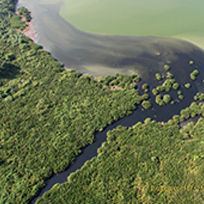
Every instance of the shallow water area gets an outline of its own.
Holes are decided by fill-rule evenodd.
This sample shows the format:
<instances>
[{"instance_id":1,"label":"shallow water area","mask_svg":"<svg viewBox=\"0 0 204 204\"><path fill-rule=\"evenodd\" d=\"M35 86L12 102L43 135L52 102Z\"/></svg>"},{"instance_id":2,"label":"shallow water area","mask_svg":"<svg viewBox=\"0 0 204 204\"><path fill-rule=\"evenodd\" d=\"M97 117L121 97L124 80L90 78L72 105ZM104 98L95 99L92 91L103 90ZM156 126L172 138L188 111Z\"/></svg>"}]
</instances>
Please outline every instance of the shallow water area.
<instances>
[{"instance_id":1,"label":"shallow water area","mask_svg":"<svg viewBox=\"0 0 204 204\"><path fill-rule=\"evenodd\" d=\"M196 52L201 56L202 51L197 47L192 44L175 38L146 36L128 36L106 35L90 33L80 30L60 16L60 12L65 6L65 1L61 0L54 0L50 1L46 0L40 1L20 0L18 6L26 6L32 13L33 19L33 23L38 35L37 43L43 45L44 49L48 50L56 59L65 64L66 67L74 69L82 73L88 73L97 76L110 74L112 75L118 72L126 74L135 73L140 75L144 80L148 81L150 76L159 70L162 70L165 63L170 64L176 61L179 68L183 66L179 60L179 55L185 55L186 59L195 58L194 61L198 59L197 55L193 54Z\"/></svg>"}]
</instances>

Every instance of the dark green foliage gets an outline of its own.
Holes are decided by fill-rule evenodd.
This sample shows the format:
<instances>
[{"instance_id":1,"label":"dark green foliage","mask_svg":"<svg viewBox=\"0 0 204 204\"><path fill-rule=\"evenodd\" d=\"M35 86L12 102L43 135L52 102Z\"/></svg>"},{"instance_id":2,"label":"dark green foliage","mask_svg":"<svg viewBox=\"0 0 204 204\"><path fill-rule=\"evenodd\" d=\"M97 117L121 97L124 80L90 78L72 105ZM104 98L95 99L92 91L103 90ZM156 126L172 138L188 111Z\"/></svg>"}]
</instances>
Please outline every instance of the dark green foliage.
<instances>
[{"instance_id":1,"label":"dark green foliage","mask_svg":"<svg viewBox=\"0 0 204 204\"><path fill-rule=\"evenodd\" d=\"M203 151L204 119L200 120L197 124L190 124L183 129L180 129L175 120L171 120L167 123L161 124L146 118L144 125L140 122L130 128L120 126L113 130L108 132L107 142L104 142L102 146L98 150L98 156L85 163L83 167L68 177L68 182L57 185L48 192L40 199L38 200L37 204L55 204L59 203L63 204L72 203L105 203L109 204L116 203L173 203L177 204L184 203L190 204L193 203L200 203L200 198L202 198L202 191L195 190L195 185L203 189L204 170L203 159ZM191 140L187 139L194 138Z\"/></svg>"},{"instance_id":2,"label":"dark green foliage","mask_svg":"<svg viewBox=\"0 0 204 204\"><path fill-rule=\"evenodd\" d=\"M18 14L23 16L24 17L25 17L26 22L30 22L32 18L31 19L30 12L28 11L29 10L24 7L19 7L17 11L18 11Z\"/></svg>"},{"instance_id":3,"label":"dark green foliage","mask_svg":"<svg viewBox=\"0 0 204 204\"><path fill-rule=\"evenodd\" d=\"M152 105L151 104L149 101L144 100L142 103L142 107L146 109L150 109Z\"/></svg>"}]
</instances>

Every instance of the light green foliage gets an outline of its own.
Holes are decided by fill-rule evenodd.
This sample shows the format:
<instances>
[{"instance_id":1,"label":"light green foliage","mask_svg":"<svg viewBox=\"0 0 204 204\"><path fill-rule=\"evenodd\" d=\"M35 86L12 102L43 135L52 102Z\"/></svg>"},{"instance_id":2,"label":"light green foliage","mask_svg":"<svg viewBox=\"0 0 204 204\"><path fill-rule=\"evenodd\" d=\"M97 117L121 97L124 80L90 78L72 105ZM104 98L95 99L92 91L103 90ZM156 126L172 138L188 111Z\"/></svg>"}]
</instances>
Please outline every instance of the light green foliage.
<instances>
[{"instance_id":1,"label":"light green foliage","mask_svg":"<svg viewBox=\"0 0 204 204\"><path fill-rule=\"evenodd\" d=\"M198 93L194 96L194 100L204 101L204 94L202 93Z\"/></svg>"},{"instance_id":2,"label":"light green foliage","mask_svg":"<svg viewBox=\"0 0 204 204\"><path fill-rule=\"evenodd\" d=\"M151 104L149 101L144 100L142 103L142 107L146 109L150 109L152 105Z\"/></svg>"},{"instance_id":3,"label":"light green foliage","mask_svg":"<svg viewBox=\"0 0 204 204\"><path fill-rule=\"evenodd\" d=\"M157 89L156 88L152 89L152 91L153 95L157 95L159 93Z\"/></svg>"},{"instance_id":4,"label":"light green foliage","mask_svg":"<svg viewBox=\"0 0 204 204\"><path fill-rule=\"evenodd\" d=\"M176 82L175 82L172 87L173 87L174 90L177 90L179 88L179 84Z\"/></svg>"},{"instance_id":5,"label":"light green foliage","mask_svg":"<svg viewBox=\"0 0 204 204\"><path fill-rule=\"evenodd\" d=\"M158 81L162 80L164 78L158 73L156 73L155 76Z\"/></svg>"},{"instance_id":6,"label":"light green foliage","mask_svg":"<svg viewBox=\"0 0 204 204\"><path fill-rule=\"evenodd\" d=\"M192 61L189 61L189 63L190 65L194 65L194 61L190 60Z\"/></svg>"},{"instance_id":7,"label":"light green foliage","mask_svg":"<svg viewBox=\"0 0 204 204\"><path fill-rule=\"evenodd\" d=\"M56 186L46 193L42 198L38 200L37 204L54 204L58 203L65 204L69 201L74 201L74 203L106 203L110 204L115 203L167 203L171 202L176 204L185 203L195 203L198 195L202 196L202 192L197 192L196 198L194 192L194 186L199 186L203 188L204 170L203 159L203 149L204 119L200 120L196 125L190 124L184 129L179 129L177 121L171 120L167 123L161 124L146 118L144 125L140 122L130 128L120 126L113 130L108 132L108 137L106 142L98 149L98 156L89 161L79 170L68 177L68 182ZM193 138L193 140L188 140L188 138Z\"/></svg>"},{"instance_id":8,"label":"light green foliage","mask_svg":"<svg viewBox=\"0 0 204 204\"><path fill-rule=\"evenodd\" d=\"M145 100L149 99L149 94L146 93L142 95L142 99Z\"/></svg>"},{"instance_id":9,"label":"light green foliage","mask_svg":"<svg viewBox=\"0 0 204 204\"><path fill-rule=\"evenodd\" d=\"M163 101L167 104L171 101L171 96L169 94L165 94L163 97Z\"/></svg>"},{"instance_id":10,"label":"light green foliage","mask_svg":"<svg viewBox=\"0 0 204 204\"><path fill-rule=\"evenodd\" d=\"M196 76L200 73L199 72L196 68L190 75L190 77L192 80L196 80Z\"/></svg>"},{"instance_id":11,"label":"light green foliage","mask_svg":"<svg viewBox=\"0 0 204 204\"><path fill-rule=\"evenodd\" d=\"M155 101L156 103L161 106L165 105L161 95L159 93L157 96L156 94Z\"/></svg>"},{"instance_id":12,"label":"light green foliage","mask_svg":"<svg viewBox=\"0 0 204 204\"><path fill-rule=\"evenodd\" d=\"M170 67L169 65L164 65L164 69L167 71L169 71Z\"/></svg>"},{"instance_id":13,"label":"light green foliage","mask_svg":"<svg viewBox=\"0 0 204 204\"><path fill-rule=\"evenodd\" d=\"M167 77L168 79L172 79L174 77L173 74L169 73L167 73Z\"/></svg>"},{"instance_id":14,"label":"light green foliage","mask_svg":"<svg viewBox=\"0 0 204 204\"><path fill-rule=\"evenodd\" d=\"M190 83L186 83L185 86L188 90L191 86L191 84Z\"/></svg>"}]
</instances>

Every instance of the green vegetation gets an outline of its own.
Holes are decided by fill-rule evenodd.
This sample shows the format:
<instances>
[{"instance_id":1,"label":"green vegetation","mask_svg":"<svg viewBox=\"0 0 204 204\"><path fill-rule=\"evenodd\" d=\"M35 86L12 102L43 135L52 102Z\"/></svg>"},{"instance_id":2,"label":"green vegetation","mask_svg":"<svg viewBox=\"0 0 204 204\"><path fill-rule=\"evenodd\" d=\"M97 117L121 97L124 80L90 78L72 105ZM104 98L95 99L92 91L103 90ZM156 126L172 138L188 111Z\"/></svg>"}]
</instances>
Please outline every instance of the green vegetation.
<instances>
[{"instance_id":1,"label":"green vegetation","mask_svg":"<svg viewBox=\"0 0 204 204\"><path fill-rule=\"evenodd\" d=\"M156 73L155 76L158 81L162 80L164 78L158 73Z\"/></svg>"},{"instance_id":2,"label":"green vegetation","mask_svg":"<svg viewBox=\"0 0 204 204\"><path fill-rule=\"evenodd\" d=\"M199 72L196 68L190 75L190 77L192 80L196 80L196 76L200 73Z\"/></svg>"},{"instance_id":3,"label":"green vegetation","mask_svg":"<svg viewBox=\"0 0 204 204\"><path fill-rule=\"evenodd\" d=\"M141 80L139 76L134 74L130 75L130 76L118 73L114 76L107 75L106 77L99 77L97 81L108 87L115 89L121 88L122 89L132 89L137 87L137 82L139 82Z\"/></svg>"},{"instance_id":4,"label":"green vegetation","mask_svg":"<svg viewBox=\"0 0 204 204\"><path fill-rule=\"evenodd\" d=\"M194 100L204 101L204 94L202 93L198 93L194 96Z\"/></svg>"},{"instance_id":5,"label":"green vegetation","mask_svg":"<svg viewBox=\"0 0 204 204\"><path fill-rule=\"evenodd\" d=\"M159 93L157 89L155 88L153 88L152 91L153 95L157 95Z\"/></svg>"},{"instance_id":6,"label":"green vegetation","mask_svg":"<svg viewBox=\"0 0 204 204\"><path fill-rule=\"evenodd\" d=\"M18 14L24 17L26 22L30 22L32 18L31 17L30 12L28 11L29 10L24 7L19 7L17 10Z\"/></svg>"},{"instance_id":7,"label":"green vegetation","mask_svg":"<svg viewBox=\"0 0 204 204\"><path fill-rule=\"evenodd\" d=\"M189 63L190 65L194 65L194 61L190 60L192 61L189 61Z\"/></svg>"},{"instance_id":8,"label":"green vegetation","mask_svg":"<svg viewBox=\"0 0 204 204\"><path fill-rule=\"evenodd\" d=\"M191 86L191 84L190 83L186 83L185 86L188 90Z\"/></svg>"},{"instance_id":9,"label":"green vegetation","mask_svg":"<svg viewBox=\"0 0 204 204\"><path fill-rule=\"evenodd\" d=\"M159 93L157 96L156 94L155 101L156 103L161 106L165 105L161 95Z\"/></svg>"},{"instance_id":10,"label":"green vegetation","mask_svg":"<svg viewBox=\"0 0 204 204\"><path fill-rule=\"evenodd\" d=\"M173 74L169 73L167 73L167 77L165 78L170 79L172 79L174 77Z\"/></svg>"},{"instance_id":11,"label":"green vegetation","mask_svg":"<svg viewBox=\"0 0 204 204\"><path fill-rule=\"evenodd\" d=\"M142 100L146 100L149 99L149 94L145 93L142 95Z\"/></svg>"},{"instance_id":12,"label":"green vegetation","mask_svg":"<svg viewBox=\"0 0 204 204\"><path fill-rule=\"evenodd\" d=\"M13 15L10 21L11 25L12 28L21 29L19 30L24 30L26 28L26 24L22 21L20 16L16 15Z\"/></svg>"},{"instance_id":13,"label":"green vegetation","mask_svg":"<svg viewBox=\"0 0 204 204\"><path fill-rule=\"evenodd\" d=\"M19 8L18 8L17 12L17 16L16 14L12 14L12 16L10 20L11 28L23 30L27 27L27 24L25 23L30 22L31 18L32 19L30 15L30 13L25 7L21 7Z\"/></svg>"},{"instance_id":14,"label":"green vegetation","mask_svg":"<svg viewBox=\"0 0 204 204\"><path fill-rule=\"evenodd\" d=\"M171 70L170 69L170 66L168 65L164 65L164 69L167 71Z\"/></svg>"},{"instance_id":15,"label":"green vegetation","mask_svg":"<svg viewBox=\"0 0 204 204\"><path fill-rule=\"evenodd\" d=\"M120 126L113 130L108 132L107 142L104 142L102 146L98 150L98 156L86 162L82 168L69 176L67 182L63 184L58 184L38 200L37 204L56 204L58 203L65 204L69 201L74 201L74 203L166 203L173 203L177 204L184 203L201 203L203 200L202 195L204 174L203 176L204 167L203 162L204 124L204 120L200 119L196 124L190 123L182 129L178 125L180 117L188 118L188 115L192 113L195 103L187 109L181 112L181 116L177 115L173 119L166 123L158 123L153 120L146 119L143 124L140 122L130 128ZM197 105L197 113L203 109L204 105ZM200 186L200 191L196 190Z\"/></svg>"},{"instance_id":16,"label":"green vegetation","mask_svg":"<svg viewBox=\"0 0 204 204\"><path fill-rule=\"evenodd\" d=\"M150 102L149 101L145 101L145 99L142 103L142 107L146 109L150 109L152 106Z\"/></svg>"},{"instance_id":17,"label":"green vegetation","mask_svg":"<svg viewBox=\"0 0 204 204\"><path fill-rule=\"evenodd\" d=\"M177 83L174 83L172 87L174 90L178 90L179 86L180 85L176 82Z\"/></svg>"},{"instance_id":18,"label":"green vegetation","mask_svg":"<svg viewBox=\"0 0 204 204\"><path fill-rule=\"evenodd\" d=\"M171 96L169 94L165 94L163 97L163 101L167 104L171 101Z\"/></svg>"},{"instance_id":19,"label":"green vegetation","mask_svg":"<svg viewBox=\"0 0 204 204\"><path fill-rule=\"evenodd\" d=\"M81 152L81 148L94 142L94 133L97 131L102 131L106 126L123 117L130 114L144 99L139 94L135 88L137 82L140 81L140 77L136 75L127 76L120 74L113 76L108 76L98 79L88 75L83 75L73 70L63 69L63 65L58 62L46 51L41 49L42 47L33 43L30 39L10 27L10 17L14 16L15 2L8 0L7 3L0 1L0 7L4 12L0 12L1 20L0 45L1 49L0 56L0 79L1 83L0 90L0 123L1 127L0 136L0 178L1 182L0 189L0 203L23 204L28 203L39 191L45 184L45 180L50 177L53 173L57 173L62 171L74 162L75 157Z\"/></svg>"}]
</instances>

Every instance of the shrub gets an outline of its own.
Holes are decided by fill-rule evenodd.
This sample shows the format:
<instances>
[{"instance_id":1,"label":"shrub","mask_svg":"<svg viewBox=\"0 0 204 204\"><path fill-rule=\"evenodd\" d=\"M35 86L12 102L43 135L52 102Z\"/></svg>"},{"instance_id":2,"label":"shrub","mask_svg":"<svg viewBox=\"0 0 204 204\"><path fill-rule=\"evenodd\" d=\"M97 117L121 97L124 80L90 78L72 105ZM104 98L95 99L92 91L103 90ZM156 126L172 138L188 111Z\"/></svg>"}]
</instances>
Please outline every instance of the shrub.
<instances>
[{"instance_id":1,"label":"shrub","mask_svg":"<svg viewBox=\"0 0 204 204\"><path fill-rule=\"evenodd\" d=\"M165 87L163 86L160 86L156 87L156 90L160 92L164 91L165 89Z\"/></svg>"},{"instance_id":2,"label":"shrub","mask_svg":"<svg viewBox=\"0 0 204 204\"><path fill-rule=\"evenodd\" d=\"M155 101L158 105L163 106L164 104L164 100L163 102L162 97L159 93L155 98Z\"/></svg>"},{"instance_id":3,"label":"shrub","mask_svg":"<svg viewBox=\"0 0 204 204\"><path fill-rule=\"evenodd\" d=\"M189 61L189 64L192 65L194 64L194 61L190 60L192 61Z\"/></svg>"},{"instance_id":4,"label":"shrub","mask_svg":"<svg viewBox=\"0 0 204 204\"><path fill-rule=\"evenodd\" d=\"M183 95L179 95L178 98L182 100L183 100L184 96Z\"/></svg>"},{"instance_id":5,"label":"shrub","mask_svg":"<svg viewBox=\"0 0 204 204\"><path fill-rule=\"evenodd\" d=\"M164 69L167 71L169 71L170 67L169 65L164 65Z\"/></svg>"},{"instance_id":6,"label":"shrub","mask_svg":"<svg viewBox=\"0 0 204 204\"><path fill-rule=\"evenodd\" d=\"M158 73L156 73L155 76L158 81L162 80L162 76Z\"/></svg>"},{"instance_id":7,"label":"shrub","mask_svg":"<svg viewBox=\"0 0 204 204\"><path fill-rule=\"evenodd\" d=\"M190 85L192 84L188 83L184 85L186 86L185 87L188 89L192 86Z\"/></svg>"},{"instance_id":8,"label":"shrub","mask_svg":"<svg viewBox=\"0 0 204 204\"><path fill-rule=\"evenodd\" d=\"M172 97L168 94L165 94L163 97L164 102L167 104L170 102L171 98Z\"/></svg>"},{"instance_id":9,"label":"shrub","mask_svg":"<svg viewBox=\"0 0 204 204\"><path fill-rule=\"evenodd\" d=\"M151 104L150 102L145 100L145 101L142 102L142 107L146 109L150 109L152 105Z\"/></svg>"},{"instance_id":10,"label":"shrub","mask_svg":"<svg viewBox=\"0 0 204 204\"><path fill-rule=\"evenodd\" d=\"M144 100L147 100L149 98L149 94L146 93L142 95L142 99Z\"/></svg>"},{"instance_id":11,"label":"shrub","mask_svg":"<svg viewBox=\"0 0 204 204\"><path fill-rule=\"evenodd\" d=\"M152 91L153 95L157 95L159 93L157 89L156 88L152 89Z\"/></svg>"},{"instance_id":12,"label":"shrub","mask_svg":"<svg viewBox=\"0 0 204 204\"><path fill-rule=\"evenodd\" d=\"M174 86L172 86L174 90L177 90L179 88L179 84L177 82L172 85Z\"/></svg>"},{"instance_id":13,"label":"shrub","mask_svg":"<svg viewBox=\"0 0 204 204\"><path fill-rule=\"evenodd\" d=\"M195 80L197 75L199 74L199 71L196 69L190 74L190 78L193 80Z\"/></svg>"},{"instance_id":14,"label":"shrub","mask_svg":"<svg viewBox=\"0 0 204 204\"><path fill-rule=\"evenodd\" d=\"M147 87L149 87L147 83L146 83L142 85L142 89L144 90L149 88Z\"/></svg>"},{"instance_id":15,"label":"shrub","mask_svg":"<svg viewBox=\"0 0 204 204\"><path fill-rule=\"evenodd\" d=\"M167 77L168 79L172 79L173 78L173 74L169 73L168 72Z\"/></svg>"}]
</instances>

